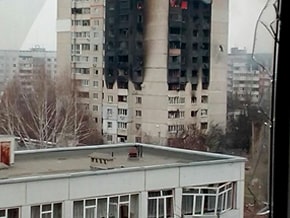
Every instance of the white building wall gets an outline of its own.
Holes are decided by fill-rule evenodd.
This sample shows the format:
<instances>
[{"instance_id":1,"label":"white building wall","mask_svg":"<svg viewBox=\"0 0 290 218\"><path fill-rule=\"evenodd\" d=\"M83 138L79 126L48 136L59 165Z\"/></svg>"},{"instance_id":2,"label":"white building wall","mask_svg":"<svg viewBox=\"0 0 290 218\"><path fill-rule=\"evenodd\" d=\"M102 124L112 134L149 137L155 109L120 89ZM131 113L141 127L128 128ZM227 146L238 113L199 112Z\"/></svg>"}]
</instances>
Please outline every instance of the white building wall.
<instances>
[{"instance_id":1,"label":"white building wall","mask_svg":"<svg viewBox=\"0 0 290 218\"><path fill-rule=\"evenodd\" d=\"M227 61L228 39L228 17L229 5L228 0L221 0L217 1L212 1L212 15L211 20L212 22L211 31L210 72L210 83L208 92L209 96L208 105L209 110L208 113L208 123L213 122L220 125L222 127L226 127L226 120L227 80Z\"/></svg>"},{"instance_id":2,"label":"white building wall","mask_svg":"<svg viewBox=\"0 0 290 218\"><path fill-rule=\"evenodd\" d=\"M102 117L103 121L102 124L102 128L104 136L106 136L106 134L112 135L112 141L115 141L117 137L117 122L118 112L118 108L116 104L103 104L102 109ZM112 127L109 128L108 124L109 122L112 123ZM113 112L111 114L107 111L110 110Z\"/></svg>"},{"instance_id":3,"label":"white building wall","mask_svg":"<svg viewBox=\"0 0 290 218\"><path fill-rule=\"evenodd\" d=\"M144 33L144 46L146 57L145 65L144 80L142 87L142 135L143 141L160 144L160 137L163 138L167 137L167 131L168 129L167 124L168 116L167 109L168 99L167 76L168 39L168 17L169 7L168 0L147 0L145 3L145 7L147 12L145 16L146 23L145 25L146 33ZM166 144L167 142L161 144Z\"/></svg>"},{"instance_id":4,"label":"white building wall","mask_svg":"<svg viewBox=\"0 0 290 218\"><path fill-rule=\"evenodd\" d=\"M26 206L33 205L37 205L45 203L63 202L63 217L72 217L72 201L104 196L122 194L139 193L139 217L147 217L147 191L156 191L164 189L171 189L175 190L174 205L181 205L181 201L182 187L188 187L232 181L237 182L237 208L230 211L229 214L220 217L228 217L243 218L244 176L244 162L236 162L228 163L215 161L211 164L197 166L201 163L189 166L181 166L162 168L145 167L141 169L115 169L103 171L91 171L67 175L63 174L63 178L57 178L57 176L38 176L27 178L15 179L13 183L3 184L0 180L0 208L18 207L21 206L22 214L22 218L29 218L29 211Z\"/></svg>"},{"instance_id":5,"label":"white building wall","mask_svg":"<svg viewBox=\"0 0 290 218\"><path fill-rule=\"evenodd\" d=\"M66 217L73 217L73 201L70 201L66 200L65 202L64 200L63 207L63 211Z\"/></svg>"},{"instance_id":6,"label":"white building wall","mask_svg":"<svg viewBox=\"0 0 290 218\"><path fill-rule=\"evenodd\" d=\"M27 206L22 206L21 215L21 217L31 217L31 210L30 206L26 205Z\"/></svg>"},{"instance_id":7,"label":"white building wall","mask_svg":"<svg viewBox=\"0 0 290 218\"><path fill-rule=\"evenodd\" d=\"M1 192L0 199L0 208L15 207L26 205L26 183L19 183L5 184L1 184L0 182L0 194Z\"/></svg>"},{"instance_id":8,"label":"white building wall","mask_svg":"<svg viewBox=\"0 0 290 218\"><path fill-rule=\"evenodd\" d=\"M148 196L148 192L143 191L143 193L142 191L139 195L139 211L138 215L140 218L143 217L147 217L148 211L147 212L148 202L147 204L148 199L147 201Z\"/></svg>"},{"instance_id":9,"label":"white building wall","mask_svg":"<svg viewBox=\"0 0 290 218\"><path fill-rule=\"evenodd\" d=\"M178 168L166 168L164 169L160 168L162 169L157 169L145 171L146 181L145 186L145 190L157 190L166 189L179 186L179 182L180 178L179 177L180 169Z\"/></svg>"},{"instance_id":10,"label":"white building wall","mask_svg":"<svg viewBox=\"0 0 290 218\"><path fill-rule=\"evenodd\" d=\"M179 218L182 217L182 210L181 212L182 204L182 188L175 188L175 192L174 194L175 198L174 211L175 218Z\"/></svg>"},{"instance_id":11,"label":"white building wall","mask_svg":"<svg viewBox=\"0 0 290 218\"><path fill-rule=\"evenodd\" d=\"M68 179L55 179L53 180L45 180L40 182L38 181L30 182L26 183L26 204L32 205L35 204L39 204L40 202L45 203L49 202L62 201L69 199L68 197L70 193L68 192L70 191L68 187L70 183L69 184Z\"/></svg>"}]
</instances>

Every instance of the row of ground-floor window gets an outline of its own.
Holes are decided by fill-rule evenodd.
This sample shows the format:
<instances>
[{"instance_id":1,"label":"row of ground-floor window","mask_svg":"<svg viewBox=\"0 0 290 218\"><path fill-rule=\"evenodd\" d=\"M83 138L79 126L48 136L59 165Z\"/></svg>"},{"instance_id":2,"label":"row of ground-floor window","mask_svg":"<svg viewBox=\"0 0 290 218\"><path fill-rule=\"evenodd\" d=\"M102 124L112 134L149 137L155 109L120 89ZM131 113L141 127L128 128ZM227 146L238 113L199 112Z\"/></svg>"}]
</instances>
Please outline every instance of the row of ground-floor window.
<instances>
[{"instance_id":1,"label":"row of ground-floor window","mask_svg":"<svg viewBox=\"0 0 290 218\"><path fill-rule=\"evenodd\" d=\"M79 218L127 218L146 217L150 218L180 217L187 215L192 216L211 216L216 217L220 214L225 213L230 210L235 209L236 205L236 182L229 182L231 183L216 184L194 187L161 190L137 193L124 194L120 195L105 196L62 202L53 202L36 205L32 205L26 206L28 213L22 213L22 206L11 208L0 208L0 218L24 218L28 217L35 218L64 218L68 217ZM145 198L145 203L141 201ZM65 214L68 210L70 214Z\"/></svg>"}]
</instances>

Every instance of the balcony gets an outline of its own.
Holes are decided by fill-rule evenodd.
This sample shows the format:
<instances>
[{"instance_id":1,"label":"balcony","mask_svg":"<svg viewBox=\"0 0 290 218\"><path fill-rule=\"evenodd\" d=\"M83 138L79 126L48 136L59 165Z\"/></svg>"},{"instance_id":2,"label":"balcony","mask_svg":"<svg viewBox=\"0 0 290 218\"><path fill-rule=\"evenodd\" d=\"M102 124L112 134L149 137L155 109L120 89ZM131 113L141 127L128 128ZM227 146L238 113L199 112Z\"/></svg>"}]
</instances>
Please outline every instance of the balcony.
<instances>
[{"instance_id":1,"label":"balcony","mask_svg":"<svg viewBox=\"0 0 290 218\"><path fill-rule=\"evenodd\" d=\"M170 49L169 50L169 56L177 56L181 55L181 49L176 48L172 48Z\"/></svg>"}]
</instances>

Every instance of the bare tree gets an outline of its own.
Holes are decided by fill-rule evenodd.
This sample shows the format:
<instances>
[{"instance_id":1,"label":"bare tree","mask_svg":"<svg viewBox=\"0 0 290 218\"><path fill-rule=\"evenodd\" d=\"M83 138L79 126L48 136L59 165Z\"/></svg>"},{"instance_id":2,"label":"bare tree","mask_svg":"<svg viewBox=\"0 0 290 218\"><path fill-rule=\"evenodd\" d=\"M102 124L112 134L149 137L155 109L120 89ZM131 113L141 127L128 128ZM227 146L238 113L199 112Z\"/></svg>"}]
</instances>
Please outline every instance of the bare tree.
<instances>
[{"instance_id":1,"label":"bare tree","mask_svg":"<svg viewBox=\"0 0 290 218\"><path fill-rule=\"evenodd\" d=\"M206 134L195 126L195 125L191 124L193 125L188 125L187 128L182 131L178 131L175 135L175 136L170 138L169 141L169 146L186 149L193 150L207 151L208 149L207 145L206 144Z\"/></svg>"},{"instance_id":2,"label":"bare tree","mask_svg":"<svg viewBox=\"0 0 290 218\"><path fill-rule=\"evenodd\" d=\"M88 137L90 142L101 143L101 137L92 120L91 114L86 110L77 106L76 96L77 90L71 79L65 78L58 78L57 84L43 73L40 73L32 78L30 86L21 86L20 81L15 79L9 83L1 99L0 118L1 127L0 133L5 134L12 134L17 136L21 139L30 143L37 140L40 147L47 147L48 143L63 146L76 145L80 142L85 143Z\"/></svg>"},{"instance_id":3,"label":"bare tree","mask_svg":"<svg viewBox=\"0 0 290 218\"><path fill-rule=\"evenodd\" d=\"M17 80L12 80L14 81L9 82L7 86L5 92L2 93L0 105L1 103L0 112L0 129L1 133L12 135L19 131L19 123L16 122L22 117L19 117L19 114L16 106L19 99L18 98L20 94L19 89L17 88L19 84Z\"/></svg>"},{"instance_id":4,"label":"bare tree","mask_svg":"<svg viewBox=\"0 0 290 218\"><path fill-rule=\"evenodd\" d=\"M222 149L224 149L226 145L225 142L225 134L222 128L217 124L211 124L209 127L208 131L205 131L198 128L193 124L189 124L187 128L182 131L177 132L176 135L169 140L169 145L175 147L187 149L192 150L207 151L218 152Z\"/></svg>"},{"instance_id":5,"label":"bare tree","mask_svg":"<svg viewBox=\"0 0 290 218\"><path fill-rule=\"evenodd\" d=\"M73 80L63 74L63 75L57 78L56 89L57 95L56 106L57 110L56 119L58 125L54 128L58 131L58 141L64 143L68 143L68 140L73 141L73 143L84 144L98 144L103 143L102 136L97 128L96 124L93 120L89 109L78 103L78 85L76 80Z\"/></svg>"}]
</instances>

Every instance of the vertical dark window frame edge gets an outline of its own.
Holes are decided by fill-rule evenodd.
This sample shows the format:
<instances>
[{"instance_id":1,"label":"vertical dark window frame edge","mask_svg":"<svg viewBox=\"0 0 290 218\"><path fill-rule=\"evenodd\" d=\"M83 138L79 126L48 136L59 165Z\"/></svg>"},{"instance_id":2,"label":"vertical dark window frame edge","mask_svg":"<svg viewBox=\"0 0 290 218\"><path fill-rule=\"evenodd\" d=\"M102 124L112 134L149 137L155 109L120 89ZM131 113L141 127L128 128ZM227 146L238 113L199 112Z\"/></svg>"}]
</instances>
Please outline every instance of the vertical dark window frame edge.
<instances>
[{"instance_id":1,"label":"vertical dark window frame edge","mask_svg":"<svg viewBox=\"0 0 290 218\"><path fill-rule=\"evenodd\" d=\"M269 180L270 178L269 199L270 213L269 217L273 218L290 217L289 181L290 157L289 151L290 141L289 135L290 131L290 108L285 95L289 91L288 86L289 77L286 72L286 45L285 38L287 22L285 17L286 15L286 1L278 0L277 23L274 52L273 80L272 109L271 116L273 124L271 130L270 153L270 172ZM284 5L281 5L283 1Z\"/></svg>"}]
</instances>

